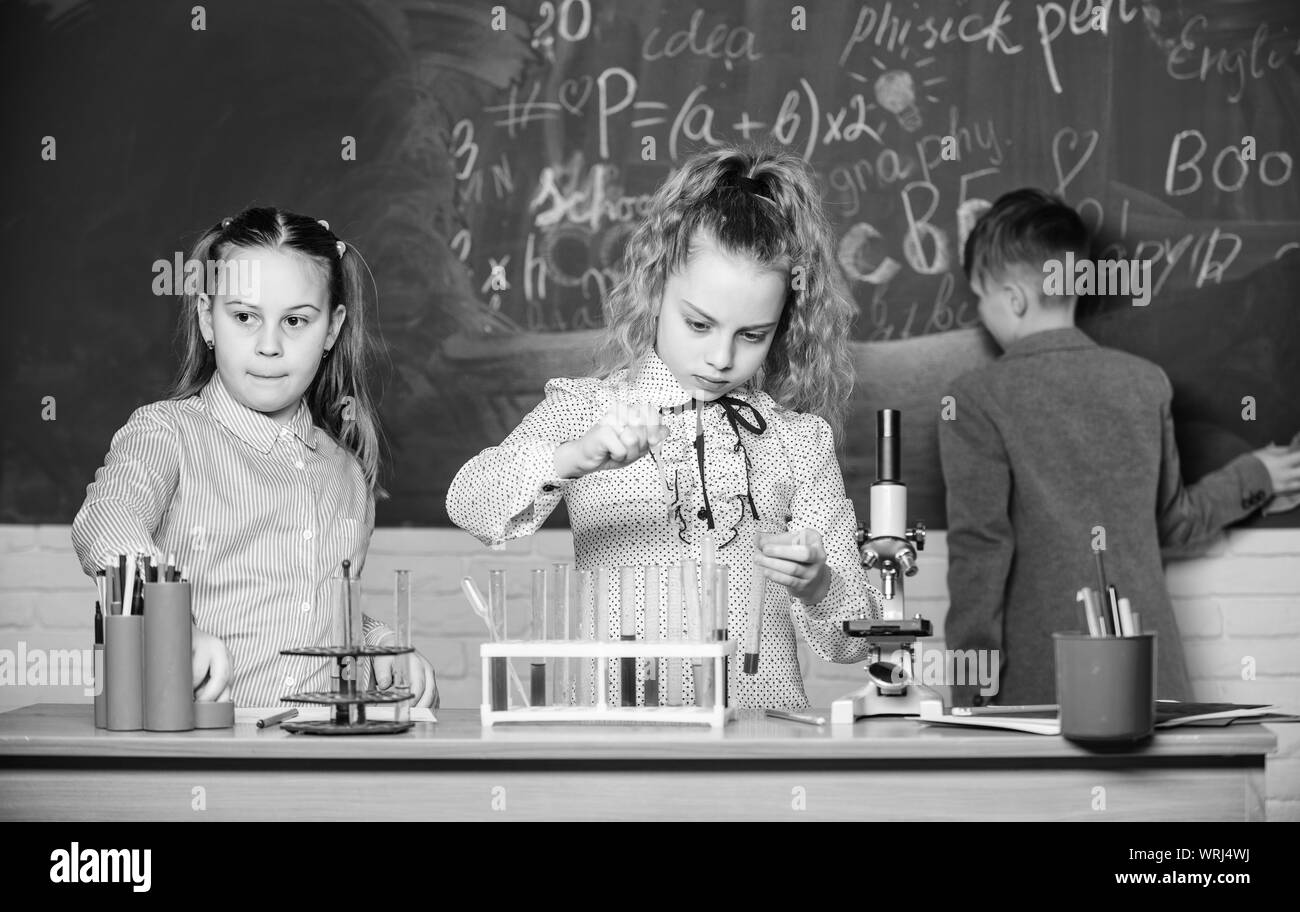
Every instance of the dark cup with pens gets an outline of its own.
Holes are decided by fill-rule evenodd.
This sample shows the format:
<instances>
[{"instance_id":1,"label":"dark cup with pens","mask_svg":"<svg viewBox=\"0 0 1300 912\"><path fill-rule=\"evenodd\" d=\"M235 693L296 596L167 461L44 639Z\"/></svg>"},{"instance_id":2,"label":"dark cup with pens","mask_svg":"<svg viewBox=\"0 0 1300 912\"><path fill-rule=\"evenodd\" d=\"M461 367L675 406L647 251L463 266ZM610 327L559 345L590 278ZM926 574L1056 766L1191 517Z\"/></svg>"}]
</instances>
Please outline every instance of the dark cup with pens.
<instances>
[{"instance_id":1,"label":"dark cup with pens","mask_svg":"<svg viewBox=\"0 0 1300 912\"><path fill-rule=\"evenodd\" d=\"M1141 632L1139 616L1106 578L1102 553L1098 549L1096 557L1099 590L1084 587L1076 594L1088 631L1053 633L1057 695L1062 735L1069 740L1095 745L1130 744L1152 736L1155 722L1156 634Z\"/></svg>"}]
</instances>

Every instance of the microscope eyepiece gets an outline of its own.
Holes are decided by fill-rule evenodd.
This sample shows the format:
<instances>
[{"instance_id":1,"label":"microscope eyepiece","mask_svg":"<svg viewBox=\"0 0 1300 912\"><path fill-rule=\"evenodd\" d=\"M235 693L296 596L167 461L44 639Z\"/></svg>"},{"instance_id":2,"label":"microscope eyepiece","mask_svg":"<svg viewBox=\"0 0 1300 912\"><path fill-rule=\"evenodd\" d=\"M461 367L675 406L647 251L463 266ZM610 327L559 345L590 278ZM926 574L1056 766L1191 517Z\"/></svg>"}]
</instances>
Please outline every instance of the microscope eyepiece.
<instances>
[{"instance_id":1,"label":"microscope eyepiece","mask_svg":"<svg viewBox=\"0 0 1300 912\"><path fill-rule=\"evenodd\" d=\"M895 409L882 409L877 411L877 482L898 482L900 478L901 413Z\"/></svg>"}]
</instances>

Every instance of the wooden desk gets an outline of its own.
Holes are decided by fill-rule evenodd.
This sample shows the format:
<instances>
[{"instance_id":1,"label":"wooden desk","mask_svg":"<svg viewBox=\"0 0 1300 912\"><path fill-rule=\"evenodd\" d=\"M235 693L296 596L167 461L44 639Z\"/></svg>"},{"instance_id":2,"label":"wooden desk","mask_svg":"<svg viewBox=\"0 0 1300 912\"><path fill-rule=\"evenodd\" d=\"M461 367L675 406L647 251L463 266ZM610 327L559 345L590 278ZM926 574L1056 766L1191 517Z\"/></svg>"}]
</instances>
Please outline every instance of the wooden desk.
<instances>
[{"instance_id":1,"label":"wooden desk","mask_svg":"<svg viewBox=\"0 0 1300 912\"><path fill-rule=\"evenodd\" d=\"M0 820L537 820L994 820L1203 821L1264 819L1265 756L1277 747L1274 735L1258 724L1161 732L1145 747L1122 753L1094 754L1057 737L929 726L903 719L870 719L841 731L767 719L750 712L721 732L694 727L519 725L482 729L477 710L440 710L439 720L400 736L312 737L241 724L234 729L173 734L95 730L90 705L42 704L0 714Z\"/></svg>"}]
</instances>

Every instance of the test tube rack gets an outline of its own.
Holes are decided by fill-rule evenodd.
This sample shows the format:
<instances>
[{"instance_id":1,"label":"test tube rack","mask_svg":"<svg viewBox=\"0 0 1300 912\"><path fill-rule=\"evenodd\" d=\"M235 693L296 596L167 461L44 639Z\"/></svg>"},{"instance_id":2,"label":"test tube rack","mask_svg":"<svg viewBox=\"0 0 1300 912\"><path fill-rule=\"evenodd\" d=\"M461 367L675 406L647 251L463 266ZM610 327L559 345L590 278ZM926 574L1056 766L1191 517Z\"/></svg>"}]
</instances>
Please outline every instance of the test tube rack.
<instances>
[{"instance_id":1,"label":"test tube rack","mask_svg":"<svg viewBox=\"0 0 1300 912\"><path fill-rule=\"evenodd\" d=\"M363 658L400 655L414 652L413 646L314 646L282 649L280 655L333 658L338 664L337 691L302 692L281 698L284 702L331 705L335 709L332 719L281 723L281 727L287 732L320 735L396 734L409 730L415 724L410 721L368 720L365 716L365 705L395 703L411 698L410 688L394 688L387 691L354 689L346 671L347 659L359 660Z\"/></svg>"},{"instance_id":2,"label":"test tube rack","mask_svg":"<svg viewBox=\"0 0 1300 912\"><path fill-rule=\"evenodd\" d=\"M631 641L508 641L482 644L480 648L483 682L481 717L483 726L505 723L617 722L651 724L695 724L721 728L737 717L739 707L725 705L722 687L714 686L714 702L708 706L676 706L628 707L612 705L608 701L611 661L627 658L688 659L702 658L713 663L715 682L725 680L726 659L735 655L736 643L729 639L718 641L645 640ZM597 664L595 705L525 706L494 710L491 703L491 661L495 658L564 658L595 659Z\"/></svg>"}]
</instances>

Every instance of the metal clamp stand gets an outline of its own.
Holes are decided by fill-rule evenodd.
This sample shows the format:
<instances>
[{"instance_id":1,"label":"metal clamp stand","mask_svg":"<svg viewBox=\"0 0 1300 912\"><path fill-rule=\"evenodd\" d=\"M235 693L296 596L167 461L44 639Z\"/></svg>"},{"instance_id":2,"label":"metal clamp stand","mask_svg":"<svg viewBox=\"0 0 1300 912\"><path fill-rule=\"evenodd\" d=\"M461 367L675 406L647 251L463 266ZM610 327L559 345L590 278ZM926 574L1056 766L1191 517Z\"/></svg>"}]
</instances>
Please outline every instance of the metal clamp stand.
<instances>
[{"instance_id":1,"label":"metal clamp stand","mask_svg":"<svg viewBox=\"0 0 1300 912\"><path fill-rule=\"evenodd\" d=\"M283 701L330 705L334 707L333 719L323 721L284 722L281 727L287 732L322 735L393 734L409 730L415 724L410 721L366 720L365 709L366 704L395 703L412 698L409 688L394 688L388 691L361 690L356 687L356 663L367 657L404 655L415 651L411 646L321 646L281 649L280 655L330 657L338 662L337 689L332 692L302 692L283 697Z\"/></svg>"},{"instance_id":2,"label":"metal clamp stand","mask_svg":"<svg viewBox=\"0 0 1300 912\"><path fill-rule=\"evenodd\" d=\"M916 574L917 553L924 549L925 525L918 522L911 528L906 527L906 487L898 480L900 413L888 408L877 412L877 480L871 487L870 528L859 525L857 541L864 568L880 570L885 606L885 620L853 620L844 622L845 634L868 639L868 684L831 702L831 724L851 724L861 717L884 715L919 715L921 701L943 701L939 694L925 685L916 682L914 644L920 638L932 635L932 624L918 614L909 620L905 619L903 580Z\"/></svg>"}]
</instances>

